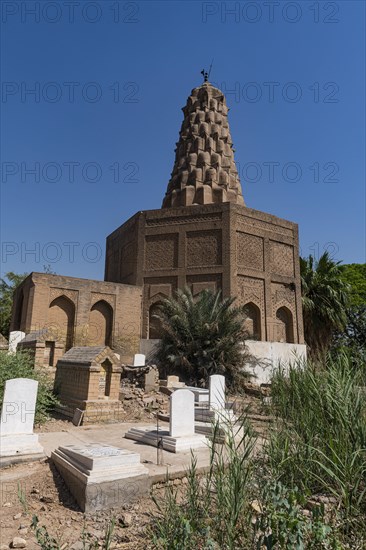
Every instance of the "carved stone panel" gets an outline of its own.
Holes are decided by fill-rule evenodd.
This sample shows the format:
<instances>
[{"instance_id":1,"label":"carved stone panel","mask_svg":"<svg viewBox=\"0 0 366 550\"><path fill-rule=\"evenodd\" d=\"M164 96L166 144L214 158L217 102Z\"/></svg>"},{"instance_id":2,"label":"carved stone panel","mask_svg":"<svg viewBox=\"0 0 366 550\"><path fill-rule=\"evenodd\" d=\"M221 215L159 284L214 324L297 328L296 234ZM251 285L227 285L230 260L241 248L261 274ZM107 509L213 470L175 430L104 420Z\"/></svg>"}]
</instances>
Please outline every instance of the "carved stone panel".
<instances>
[{"instance_id":1,"label":"carved stone panel","mask_svg":"<svg viewBox=\"0 0 366 550\"><path fill-rule=\"evenodd\" d=\"M213 266L222 264L222 241L221 230L213 230L209 231L187 232L187 266L190 267Z\"/></svg>"},{"instance_id":2,"label":"carved stone panel","mask_svg":"<svg viewBox=\"0 0 366 550\"><path fill-rule=\"evenodd\" d=\"M262 271L264 270L264 247L263 238L261 237L241 232L237 232L237 261L238 265L250 269L254 269Z\"/></svg>"},{"instance_id":3,"label":"carved stone panel","mask_svg":"<svg viewBox=\"0 0 366 550\"><path fill-rule=\"evenodd\" d=\"M273 273L290 277L294 277L294 255L293 246L278 242L274 241L270 241L270 248L271 264Z\"/></svg>"},{"instance_id":4,"label":"carved stone panel","mask_svg":"<svg viewBox=\"0 0 366 550\"><path fill-rule=\"evenodd\" d=\"M165 235L154 235L146 237L145 268L148 271L177 268L178 262L178 234L169 234Z\"/></svg>"}]
</instances>

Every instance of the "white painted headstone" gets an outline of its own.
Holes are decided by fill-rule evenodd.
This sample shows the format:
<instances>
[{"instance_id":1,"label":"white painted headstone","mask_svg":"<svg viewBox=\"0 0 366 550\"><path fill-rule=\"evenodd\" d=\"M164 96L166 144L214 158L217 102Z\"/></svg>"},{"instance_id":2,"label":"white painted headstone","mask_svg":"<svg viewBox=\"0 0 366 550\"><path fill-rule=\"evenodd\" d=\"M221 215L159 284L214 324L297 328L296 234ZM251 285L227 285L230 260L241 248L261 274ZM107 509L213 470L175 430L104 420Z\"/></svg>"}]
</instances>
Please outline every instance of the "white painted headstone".
<instances>
[{"instance_id":1,"label":"white painted headstone","mask_svg":"<svg viewBox=\"0 0 366 550\"><path fill-rule=\"evenodd\" d=\"M11 331L9 335L9 352L11 353L15 353L17 348L18 343L25 338L25 333L21 331Z\"/></svg>"},{"instance_id":2,"label":"white painted headstone","mask_svg":"<svg viewBox=\"0 0 366 550\"><path fill-rule=\"evenodd\" d=\"M218 410L225 409L225 377L221 375L213 375L209 377L209 404L211 410Z\"/></svg>"},{"instance_id":3,"label":"white painted headstone","mask_svg":"<svg viewBox=\"0 0 366 550\"><path fill-rule=\"evenodd\" d=\"M191 391L183 389L178 389L170 396L170 428L169 435L173 437L190 436L194 434L194 395Z\"/></svg>"},{"instance_id":4,"label":"white painted headstone","mask_svg":"<svg viewBox=\"0 0 366 550\"><path fill-rule=\"evenodd\" d=\"M33 434L33 429L36 403L38 386L38 381L24 378L7 380L5 384L4 399L2 407L0 426L0 435L19 434Z\"/></svg>"},{"instance_id":5,"label":"white painted headstone","mask_svg":"<svg viewBox=\"0 0 366 550\"><path fill-rule=\"evenodd\" d=\"M43 449L38 440L38 434L33 434L33 429L38 386L38 382L31 379L19 378L6 381L2 409L0 424L0 458L3 463L11 463L25 456L39 457L43 455Z\"/></svg>"},{"instance_id":6,"label":"white painted headstone","mask_svg":"<svg viewBox=\"0 0 366 550\"><path fill-rule=\"evenodd\" d=\"M141 366L145 366L145 364L146 358L144 354L136 354L135 353L134 358L133 366L139 367Z\"/></svg>"}]
</instances>

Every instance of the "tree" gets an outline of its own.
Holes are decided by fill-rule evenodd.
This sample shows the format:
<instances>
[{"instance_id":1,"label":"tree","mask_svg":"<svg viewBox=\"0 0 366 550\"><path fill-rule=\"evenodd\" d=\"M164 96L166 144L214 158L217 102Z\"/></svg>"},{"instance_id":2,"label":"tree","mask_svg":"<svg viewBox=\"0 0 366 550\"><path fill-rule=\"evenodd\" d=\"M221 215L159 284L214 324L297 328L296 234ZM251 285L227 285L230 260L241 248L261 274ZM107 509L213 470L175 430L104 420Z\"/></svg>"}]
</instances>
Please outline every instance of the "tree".
<instances>
[{"instance_id":1,"label":"tree","mask_svg":"<svg viewBox=\"0 0 366 550\"><path fill-rule=\"evenodd\" d=\"M9 336L9 333L11 317L14 293L16 289L23 281L27 277L27 273L20 274L16 274L13 272L9 272L5 274L5 278L0 278L0 333L7 337Z\"/></svg>"},{"instance_id":2,"label":"tree","mask_svg":"<svg viewBox=\"0 0 366 550\"><path fill-rule=\"evenodd\" d=\"M336 356L341 351L348 354L354 368L362 369L366 376L366 371L365 367L366 363L366 303L365 305L353 306L347 310L347 322L344 330L335 332L333 336L332 351L333 356Z\"/></svg>"},{"instance_id":3,"label":"tree","mask_svg":"<svg viewBox=\"0 0 366 550\"><path fill-rule=\"evenodd\" d=\"M243 369L246 357L243 353L243 345L245 338L244 324L245 315L243 307L233 307L234 298L223 299L220 291L216 293L209 290L203 290L195 300L189 288L177 291L175 297L164 300L157 308L156 318L160 323L162 337L157 353L157 358L165 374L176 374L189 383L195 385L205 385L210 374L222 374L226 376L228 385L237 385L243 377Z\"/></svg>"},{"instance_id":4,"label":"tree","mask_svg":"<svg viewBox=\"0 0 366 550\"><path fill-rule=\"evenodd\" d=\"M366 305L366 264L346 264L341 266L341 276L342 280L349 284L351 288L350 297L351 307L355 306L359 306Z\"/></svg>"},{"instance_id":5,"label":"tree","mask_svg":"<svg viewBox=\"0 0 366 550\"><path fill-rule=\"evenodd\" d=\"M310 356L316 357L327 351L331 344L334 330L342 331L347 324L347 308L349 304L349 297L350 287L341 277L340 262L334 262L329 256L327 251L316 262L311 255L307 258L300 258L300 263L305 340L309 347Z\"/></svg>"}]
</instances>

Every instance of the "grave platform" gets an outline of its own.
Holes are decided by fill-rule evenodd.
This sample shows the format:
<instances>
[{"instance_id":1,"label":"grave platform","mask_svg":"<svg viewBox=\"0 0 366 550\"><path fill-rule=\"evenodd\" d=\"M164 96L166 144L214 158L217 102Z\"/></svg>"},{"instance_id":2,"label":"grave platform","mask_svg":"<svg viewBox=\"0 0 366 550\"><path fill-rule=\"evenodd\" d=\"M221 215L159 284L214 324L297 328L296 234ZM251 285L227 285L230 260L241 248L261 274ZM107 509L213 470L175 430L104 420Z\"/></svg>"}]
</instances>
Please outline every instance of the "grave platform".
<instances>
[{"instance_id":1,"label":"grave platform","mask_svg":"<svg viewBox=\"0 0 366 550\"><path fill-rule=\"evenodd\" d=\"M131 439L143 444L151 445L156 447L160 446L165 450L175 453L192 449L197 449L207 447L208 442L205 436L206 435L193 433L189 435L175 436L170 435L170 431L163 428L156 429L156 427L150 426L145 427L134 427L127 431L125 435L126 439Z\"/></svg>"},{"instance_id":2,"label":"grave platform","mask_svg":"<svg viewBox=\"0 0 366 550\"><path fill-rule=\"evenodd\" d=\"M13 434L11 435L1 435L0 440L0 467L2 467L18 463L36 461L46 457L43 449L38 440L38 434Z\"/></svg>"},{"instance_id":3,"label":"grave platform","mask_svg":"<svg viewBox=\"0 0 366 550\"><path fill-rule=\"evenodd\" d=\"M140 454L108 445L94 443L85 445L71 445L61 446L51 453L51 458L83 512L93 512L97 510L112 508L119 505L128 504L138 498L147 494L149 486L147 482L148 476L148 471L140 462Z\"/></svg>"}]
</instances>

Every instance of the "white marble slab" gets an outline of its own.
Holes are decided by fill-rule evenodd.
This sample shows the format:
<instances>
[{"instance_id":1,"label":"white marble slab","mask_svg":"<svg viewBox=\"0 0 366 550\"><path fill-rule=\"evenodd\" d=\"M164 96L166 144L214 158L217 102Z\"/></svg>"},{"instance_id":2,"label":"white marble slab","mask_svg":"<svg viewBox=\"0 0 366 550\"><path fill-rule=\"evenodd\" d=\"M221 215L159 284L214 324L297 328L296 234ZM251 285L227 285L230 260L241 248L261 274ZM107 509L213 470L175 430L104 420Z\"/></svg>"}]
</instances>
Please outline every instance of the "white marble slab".
<instances>
[{"instance_id":1,"label":"white marble slab","mask_svg":"<svg viewBox=\"0 0 366 550\"><path fill-rule=\"evenodd\" d=\"M225 409L225 377L221 375L211 375L209 378L209 403L210 409L214 410L218 410Z\"/></svg>"},{"instance_id":2,"label":"white marble slab","mask_svg":"<svg viewBox=\"0 0 366 550\"><path fill-rule=\"evenodd\" d=\"M36 403L38 386L38 381L24 378L6 380L0 423L0 435L19 434L33 434L33 429Z\"/></svg>"},{"instance_id":3,"label":"white marble slab","mask_svg":"<svg viewBox=\"0 0 366 550\"><path fill-rule=\"evenodd\" d=\"M170 397L170 417L169 436L174 437L189 436L194 434L194 394L190 391L186 389L180 389L175 391Z\"/></svg>"}]
</instances>

